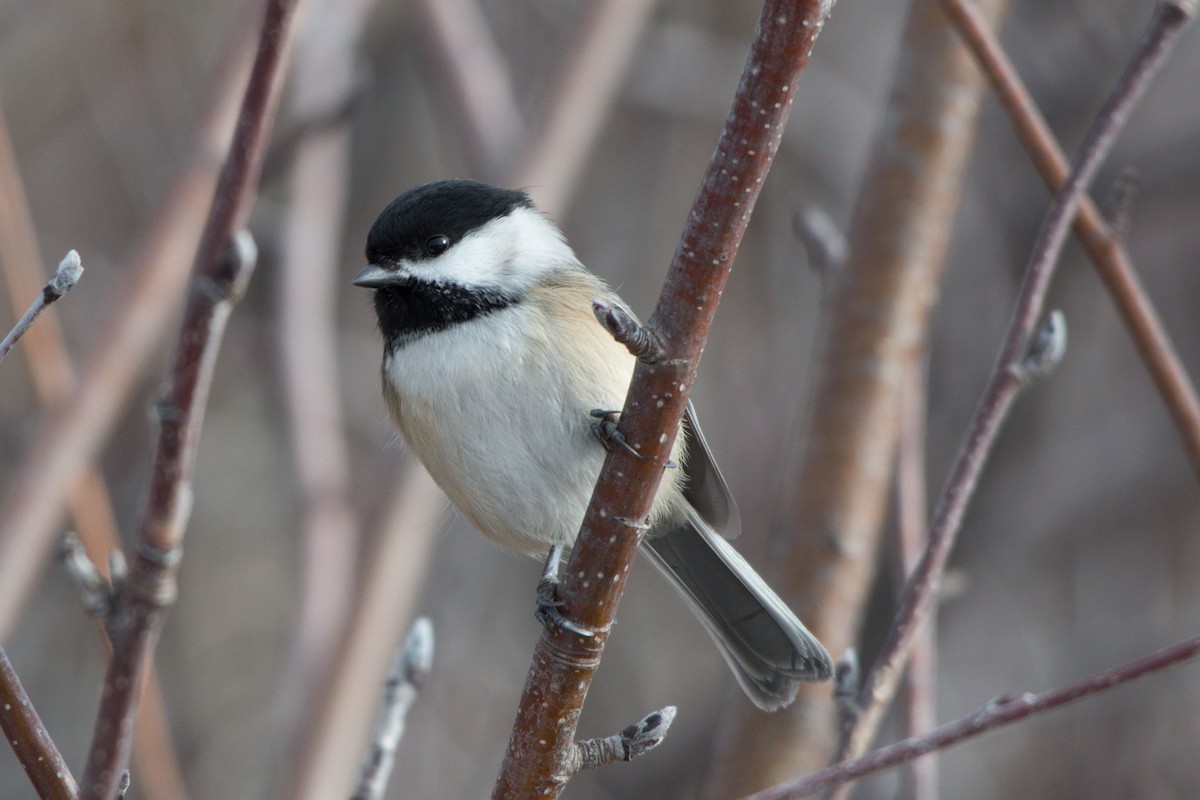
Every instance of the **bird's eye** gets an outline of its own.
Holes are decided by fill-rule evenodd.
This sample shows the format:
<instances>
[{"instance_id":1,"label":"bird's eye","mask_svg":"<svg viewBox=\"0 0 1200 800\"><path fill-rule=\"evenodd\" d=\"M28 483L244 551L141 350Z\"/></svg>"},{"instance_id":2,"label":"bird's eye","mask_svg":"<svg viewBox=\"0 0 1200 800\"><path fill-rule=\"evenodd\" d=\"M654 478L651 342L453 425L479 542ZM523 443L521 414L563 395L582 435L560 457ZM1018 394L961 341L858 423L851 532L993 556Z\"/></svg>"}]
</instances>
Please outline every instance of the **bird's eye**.
<instances>
[{"instance_id":1,"label":"bird's eye","mask_svg":"<svg viewBox=\"0 0 1200 800\"><path fill-rule=\"evenodd\" d=\"M430 237L426 242L424 248L427 254L434 256L438 255L446 251L450 245L450 239L445 235L438 235Z\"/></svg>"}]
</instances>

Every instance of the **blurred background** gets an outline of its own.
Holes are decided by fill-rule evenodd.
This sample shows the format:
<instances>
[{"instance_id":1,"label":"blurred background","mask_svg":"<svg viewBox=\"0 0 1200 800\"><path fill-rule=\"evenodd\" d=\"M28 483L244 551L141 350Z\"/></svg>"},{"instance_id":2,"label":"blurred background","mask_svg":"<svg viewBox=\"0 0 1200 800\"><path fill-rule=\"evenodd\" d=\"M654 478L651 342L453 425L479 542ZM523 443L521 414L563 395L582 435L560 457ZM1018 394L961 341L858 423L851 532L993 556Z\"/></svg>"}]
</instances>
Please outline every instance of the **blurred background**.
<instances>
[{"instance_id":1,"label":"blurred background","mask_svg":"<svg viewBox=\"0 0 1200 800\"><path fill-rule=\"evenodd\" d=\"M368 293L350 286L373 217L398 193L419 182L459 175L525 187L560 223L581 258L644 316L650 312L742 69L759 4L718 0L604 3L569 0L376 2L307 4L252 224L261 258L247 297L230 322L202 437L180 591L157 652L158 678L182 777L192 798L280 798L314 766L299 755L327 734L349 753L328 797L348 795L390 650L418 613L433 618L437 640L434 672L409 721L390 797L484 798L495 780L538 629L532 613L539 564L500 552L446 507L411 468L379 399L379 343ZM1019 399L965 522L939 624L938 718L960 717L1003 692L1047 689L1196 634L1200 605L1197 474L1092 265L1072 242L1050 297L1069 322L1069 354L1055 374ZM0 103L47 273L70 247L81 253L87 274L55 311L71 360L81 373L128 310L136 269L184 171L211 169L221 151L196 143L259 21L260 3L8 1L0 5ZM809 265L794 220L802 204L816 204L845 229L893 77L906 3L841 0L817 44L712 332L692 399L744 516L740 550L760 565L801 446L823 293L823 277ZM1200 795L1200 670L1191 664L974 741L941 756L946 797L1170 798ZM930 494L937 492L990 372L1048 196L994 100L986 97L931 332L928 439ZM738 691L705 633L646 563L637 563L579 733L606 736L667 703L681 707L669 739L653 756L576 777L570 798L693 798L700 793L721 704ZM1200 371L1200 108L1194 101L1200 42L1188 35L1132 122L1093 193L1101 201L1123 168L1134 167L1140 187L1126 242L1185 364ZM1129 0L1045 3L1015 0L1003 31L1005 44L1066 149L1073 149L1143 33L1151 4ZM6 649L69 764L81 767L102 682L105 651L68 578L42 558L21 566L33 590L7 624ZM122 540L133 541L156 429L150 415L175 338L178 288L148 304L170 324L148 332L97 458ZM10 504L51 421L17 349L0 372L0 490ZM348 685L367 715L346 732L328 721L321 642L338 641L348 608L368 592L392 610L337 647L365 662ZM864 626L868 655L892 617L886 580ZM0 753L0 797L33 795L14 757ZM892 797L894 777L864 782L857 797ZM133 797L152 797L135 766ZM54 535L78 525L64 513Z\"/></svg>"}]
</instances>

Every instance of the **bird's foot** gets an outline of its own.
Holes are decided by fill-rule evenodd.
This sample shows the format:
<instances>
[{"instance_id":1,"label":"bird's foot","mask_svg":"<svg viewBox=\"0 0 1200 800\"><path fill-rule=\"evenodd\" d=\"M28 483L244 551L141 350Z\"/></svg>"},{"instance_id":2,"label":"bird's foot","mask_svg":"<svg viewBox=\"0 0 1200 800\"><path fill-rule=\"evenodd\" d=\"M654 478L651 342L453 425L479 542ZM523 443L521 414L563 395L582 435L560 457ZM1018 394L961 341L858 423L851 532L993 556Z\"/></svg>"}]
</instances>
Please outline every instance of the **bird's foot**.
<instances>
[{"instance_id":1,"label":"bird's foot","mask_svg":"<svg viewBox=\"0 0 1200 800\"><path fill-rule=\"evenodd\" d=\"M537 605L535 617L547 629L553 631L557 630L570 632L588 638L594 636L593 632L582 627L567 619L561 612L562 601L557 598L558 576L558 569L565 547L561 544L554 544L548 556L543 571L538 583L536 595Z\"/></svg>"}]
</instances>

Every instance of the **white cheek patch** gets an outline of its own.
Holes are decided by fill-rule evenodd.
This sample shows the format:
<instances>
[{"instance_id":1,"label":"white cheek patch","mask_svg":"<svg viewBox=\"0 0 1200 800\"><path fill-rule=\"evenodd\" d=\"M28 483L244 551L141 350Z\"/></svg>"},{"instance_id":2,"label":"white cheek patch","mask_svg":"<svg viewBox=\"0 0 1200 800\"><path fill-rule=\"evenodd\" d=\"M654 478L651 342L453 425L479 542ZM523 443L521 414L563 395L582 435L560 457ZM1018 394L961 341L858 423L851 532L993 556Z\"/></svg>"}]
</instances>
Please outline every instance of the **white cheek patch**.
<instances>
[{"instance_id":1,"label":"white cheek patch","mask_svg":"<svg viewBox=\"0 0 1200 800\"><path fill-rule=\"evenodd\" d=\"M468 288L488 289L508 293L523 291L549 272L578 263L577 258L558 229L537 211L529 208L517 208L506 216L489 222L460 239L445 253L433 259L411 263L408 268L413 276L432 283L453 283Z\"/></svg>"}]
</instances>

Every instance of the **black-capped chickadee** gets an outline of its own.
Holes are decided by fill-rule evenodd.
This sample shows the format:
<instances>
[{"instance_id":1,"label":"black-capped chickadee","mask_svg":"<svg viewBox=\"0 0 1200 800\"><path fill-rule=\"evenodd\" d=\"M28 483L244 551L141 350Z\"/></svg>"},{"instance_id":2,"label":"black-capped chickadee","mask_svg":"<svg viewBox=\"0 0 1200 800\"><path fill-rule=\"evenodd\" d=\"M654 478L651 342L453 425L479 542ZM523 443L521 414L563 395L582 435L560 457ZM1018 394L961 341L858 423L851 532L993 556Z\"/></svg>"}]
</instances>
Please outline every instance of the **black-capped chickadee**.
<instances>
[{"instance_id":1,"label":"black-capped chickadee","mask_svg":"<svg viewBox=\"0 0 1200 800\"><path fill-rule=\"evenodd\" d=\"M603 282L584 268L557 227L534 207L527 194L460 179L423 184L402 194L382 212L367 235L367 267L355 276L354 285L371 288L384 344L382 373L385 402L404 439L460 512L488 537L507 549L540 556L573 544L606 453L594 410L621 409L635 365L634 357L593 317L593 298L626 308ZM665 471L653 508L643 550L699 617L751 700L762 709L775 710L793 701L799 681L825 680L833 673L828 653L723 536L734 537L741 527L736 508L689 408L671 458L679 467Z\"/></svg>"}]
</instances>

